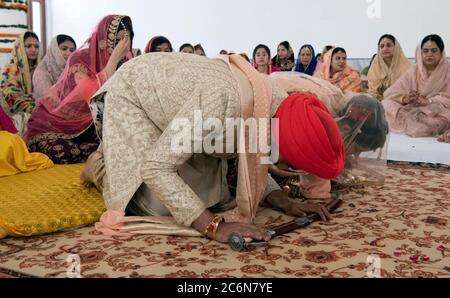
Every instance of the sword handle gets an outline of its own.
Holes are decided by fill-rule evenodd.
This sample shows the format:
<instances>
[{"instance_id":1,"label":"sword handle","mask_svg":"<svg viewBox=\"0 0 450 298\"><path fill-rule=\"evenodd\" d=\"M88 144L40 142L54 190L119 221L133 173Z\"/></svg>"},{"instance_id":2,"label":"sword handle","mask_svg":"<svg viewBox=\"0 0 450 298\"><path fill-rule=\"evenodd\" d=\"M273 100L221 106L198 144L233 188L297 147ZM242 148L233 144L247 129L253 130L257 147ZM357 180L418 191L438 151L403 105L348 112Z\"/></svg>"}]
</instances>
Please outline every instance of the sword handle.
<instances>
[{"instance_id":1,"label":"sword handle","mask_svg":"<svg viewBox=\"0 0 450 298\"><path fill-rule=\"evenodd\" d=\"M237 233L232 233L229 238L228 243L230 247L231 247L233 251L240 252L247 249L260 247L264 247L268 245L268 242L263 241L257 242L250 238L245 238L241 235Z\"/></svg>"}]
</instances>

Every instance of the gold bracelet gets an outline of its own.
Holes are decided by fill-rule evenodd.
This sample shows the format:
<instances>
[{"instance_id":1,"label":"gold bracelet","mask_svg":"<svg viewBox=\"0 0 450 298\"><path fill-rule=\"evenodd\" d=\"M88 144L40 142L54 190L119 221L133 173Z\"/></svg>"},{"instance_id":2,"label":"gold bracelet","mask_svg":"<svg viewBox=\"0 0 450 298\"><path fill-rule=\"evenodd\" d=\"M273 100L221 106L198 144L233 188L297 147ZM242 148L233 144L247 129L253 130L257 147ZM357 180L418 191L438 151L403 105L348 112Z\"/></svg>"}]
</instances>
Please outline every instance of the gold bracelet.
<instances>
[{"instance_id":1,"label":"gold bracelet","mask_svg":"<svg viewBox=\"0 0 450 298\"><path fill-rule=\"evenodd\" d=\"M400 103L403 105L405 105L404 99L405 101L406 96L402 96L400 99Z\"/></svg>"},{"instance_id":2,"label":"gold bracelet","mask_svg":"<svg viewBox=\"0 0 450 298\"><path fill-rule=\"evenodd\" d=\"M211 231L212 235L211 239L216 240L216 236L219 225L221 223L225 220L224 219L222 216L218 215L217 214L206 228L204 232L204 236L205 234L206 238Z\"/></svg>"}]
</instances>

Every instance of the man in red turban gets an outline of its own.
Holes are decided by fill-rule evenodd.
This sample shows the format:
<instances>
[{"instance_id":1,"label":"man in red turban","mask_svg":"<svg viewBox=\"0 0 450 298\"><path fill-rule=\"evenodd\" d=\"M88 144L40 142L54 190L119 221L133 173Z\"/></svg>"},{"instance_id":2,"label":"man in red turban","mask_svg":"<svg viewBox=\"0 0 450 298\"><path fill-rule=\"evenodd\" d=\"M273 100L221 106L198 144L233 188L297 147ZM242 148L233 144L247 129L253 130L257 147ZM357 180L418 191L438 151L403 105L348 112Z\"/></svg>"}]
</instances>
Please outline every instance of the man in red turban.
<instances>
[{"instance_id":1,"label":"man in red turban","mask_svg":"<svg viewBox=\"0 0 450 298\"><path fill-rule=\"evenodd\" d=\"M344 168L345 162L344 151L344 146L340 131L335 121L327 109L320 100L309 94L301 93L296 93L284 100L277 111L275 116L279 121L279 126L277 130L278 147L282 159L297 169L317 176L324 179L333 179L340 175Z\"/></svg>"},{"instance_id":2,"label":"man in red turban","mask_svg":"<svg viewBox=\"0 0 450 298\"><path fill-rule=\"evenodd\" d=\"M271 167L270 172L278 177L285 177L300 176L301 194L308 198L321 199L327 199L331 198L330 192L331 188L330 180L336 178L342 173L345 165L345 152L343 140L338 126L330 113L320 100L312 95L305 93L296 93L286 98L279 107L275 116L279 123L274 126L277 146L280 154L277 165ZM318 213L323 220L332 219L327 209L319 204L320 209L306 210L318 205L310 204L302 205L292 205L291 213L295 214L301 211L309 213ZM269 198L268 202L275 206L287 199L280 194Z\"/></svg>"}]
</instances>

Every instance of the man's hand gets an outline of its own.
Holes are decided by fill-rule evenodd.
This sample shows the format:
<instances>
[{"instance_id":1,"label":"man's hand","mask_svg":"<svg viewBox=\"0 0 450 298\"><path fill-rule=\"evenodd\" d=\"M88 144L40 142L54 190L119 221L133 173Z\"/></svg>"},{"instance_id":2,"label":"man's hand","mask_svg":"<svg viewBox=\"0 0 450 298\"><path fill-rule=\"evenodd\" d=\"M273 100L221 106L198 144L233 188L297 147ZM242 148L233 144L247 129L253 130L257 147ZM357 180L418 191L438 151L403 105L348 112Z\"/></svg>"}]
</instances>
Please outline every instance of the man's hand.
<instances>
[{"instance_id":1,"label":"man's hand","mask_svg":"<svg viewBox=\"0 0 450 298\"><path fill-rule=\"evenodd\" d=\"M332 219L332 217L326 207L320 204L313 204L298 202L291 200L286 193L280 190L272 192L265 201L275 208L284 211L288 215L294 217L301 217L306 215L315 213L319 215L323 221L328 221Z\"/></svg>"},{"instance_id":2,"label":"man's hand","mask_svg":"<svg viewBox=\"0 0 450 298\"><path fill-rule=\"evenodd\" d=\"M288 210L285 210L285 213L290 216L296 217L300 217L305 215L305 213L308 214L314 214L314 213L318 214L323 221L328 221L332 220L332 217L330 213L326 207L320 204L312 204L296 202L293 202L290 206Z\"/></svg>"},{"instance_id":3,"label":"man's hand","mask_svg":"<svg viewBox=\"0 0 450 298\"><path fill-rule=\"evenodd\" d=\"M269 165L269 171L270 173L279 177L291 177L298 176L307 175L309 174L301 170L297 170L290 168L286 170L282 169L275 165Z\"/></svg>"},{"instance_id":4,"label":"man's hand","mask_svg":"<svg viewBox=\"0 0 450 298\"><path fill-rule=\"evenodd\" d=\"M268 241L272 238L267 229L250 224L232 223L227 223L222 222L218 226L216 233L216 241L223 243L228 243L229 238L231 234L236 233L241 235L245 238L250 238L259 241ZM193 222L192 227L201 233L203 233L207 227L214 217L214 215L210 211L206 210Z\"/></svg>"}]
</instances>

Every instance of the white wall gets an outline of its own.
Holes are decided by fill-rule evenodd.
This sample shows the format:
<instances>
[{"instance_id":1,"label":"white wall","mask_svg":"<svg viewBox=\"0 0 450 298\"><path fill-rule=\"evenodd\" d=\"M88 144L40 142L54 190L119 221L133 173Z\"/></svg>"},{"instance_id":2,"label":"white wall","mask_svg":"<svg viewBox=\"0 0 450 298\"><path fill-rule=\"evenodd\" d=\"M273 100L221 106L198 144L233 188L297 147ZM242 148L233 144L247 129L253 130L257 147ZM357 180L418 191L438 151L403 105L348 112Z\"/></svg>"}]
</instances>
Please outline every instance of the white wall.
<instances>
[{"instance_id":1,"label":"white wall","mask_svg":"<svg viewBox=\"0 0 450 298\"><path fill-rule=\"evenodd\" d=\"M238 52L244 51L250 54L257 43L266 43L274 52L280 41L289 40L297 53L300 46L305 43L310 43L320 50L327 44L339 45L347 49L350 58L366 58L375 53L378 39L383 33L391 33L398 38L408 56L413 57L415 48L424 36L431 33L439 33L450 48L450 22L447 15L450 10L450 1L446 0L309 0L118 0L48 0L48 9L49 37L62 33L72 35L80 45L88 37L98 21L106 14L125 14L131 16L134 24L136 36L134 45L143 49L151 36L162 34L169 38L177 50L181 44L186 42L203 44L209 56L214 56L223 48Z\"/></svg>"}]
</instances>

